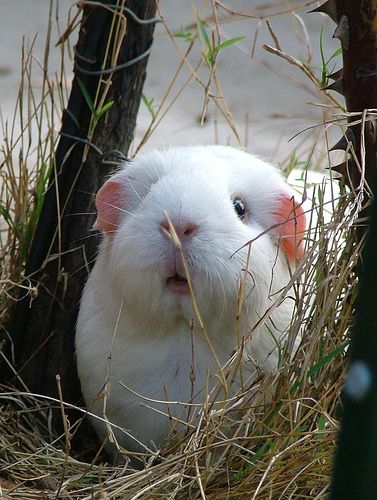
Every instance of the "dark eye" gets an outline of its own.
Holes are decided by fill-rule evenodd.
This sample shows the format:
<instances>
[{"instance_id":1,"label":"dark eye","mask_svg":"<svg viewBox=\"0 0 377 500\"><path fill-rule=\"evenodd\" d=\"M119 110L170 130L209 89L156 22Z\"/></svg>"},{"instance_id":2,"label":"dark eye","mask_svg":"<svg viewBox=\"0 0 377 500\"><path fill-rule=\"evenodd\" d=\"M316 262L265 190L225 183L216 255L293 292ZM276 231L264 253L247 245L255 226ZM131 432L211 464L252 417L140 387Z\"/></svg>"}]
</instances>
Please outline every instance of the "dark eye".
<instances>
[{"instance_id":1,"label":"dark eye","mask_svg":"<svg viewBox=\"0 0 377 500\"><path fill-rule=\"evenodd\" d=\"M233 205L236 212L238 216L241 220L243 220L247 212L245 203L239 198L235 198L233 201Z\"/></svg>"}]
</instances>

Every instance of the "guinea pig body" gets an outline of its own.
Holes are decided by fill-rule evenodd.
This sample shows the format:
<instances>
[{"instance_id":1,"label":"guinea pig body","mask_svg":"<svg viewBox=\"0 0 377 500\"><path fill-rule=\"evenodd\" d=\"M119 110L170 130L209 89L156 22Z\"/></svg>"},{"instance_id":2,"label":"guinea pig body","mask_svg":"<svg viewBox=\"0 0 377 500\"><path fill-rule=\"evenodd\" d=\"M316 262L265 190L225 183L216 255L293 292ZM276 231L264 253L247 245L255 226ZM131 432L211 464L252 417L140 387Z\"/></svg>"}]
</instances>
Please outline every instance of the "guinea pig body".
<instances>
[{"instance_id":1,"label":"guinea pig body","mask_svg":"<svg viewBox=\"0 0 377 500\"><path fill-rule=\"evenodd\" d=\"M119 445L131 450L159 447L174 429L179 431L188 417L198 411L195 405L189 411L189 403L204 403L218 380L215 376L244 338L251 336L243 348L242 360L243 380L251 379L258 368L270 372L277 367L279 356L277 344L285 338L291 318L294 301L288 297L265 318L267 312L290 280L289 268L302 253L301 233L305 226L303 211L293 200L291 191L273 167L248 154L228 147L200 146L149 152L138 157L105 183L97 195L98 218L95 227L103 231L104 236L95 266L89 276L82 298L76 333L77 367L88 410L104 419L93 419L93 423L101 439L105 439L108 431L105 419L127 431L114 430ZM236 377L227 397L240 387L240 379Z\"/></svg>"}]
</instances>

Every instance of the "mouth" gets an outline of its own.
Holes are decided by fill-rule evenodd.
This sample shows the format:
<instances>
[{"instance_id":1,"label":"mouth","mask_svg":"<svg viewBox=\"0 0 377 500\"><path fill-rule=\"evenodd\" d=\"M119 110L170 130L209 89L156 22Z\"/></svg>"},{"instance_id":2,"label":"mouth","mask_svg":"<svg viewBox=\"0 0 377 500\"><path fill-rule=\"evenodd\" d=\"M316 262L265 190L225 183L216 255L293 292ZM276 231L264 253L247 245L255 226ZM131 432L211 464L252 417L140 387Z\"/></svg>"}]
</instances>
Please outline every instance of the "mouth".
<instances>
[{"instance_id":1,"label":"mouth","mask_svg":"<svg viewBox=\"0 0 377 500\"><path fill-rule=\"evenodd\" d=\"M169 290L175 294L184 295L188 294L189 292L189 288L187 279L182 276L178 274L175 274L175 275L168 278L166 282L166 285Z\"/></svg>"}]
</instances>

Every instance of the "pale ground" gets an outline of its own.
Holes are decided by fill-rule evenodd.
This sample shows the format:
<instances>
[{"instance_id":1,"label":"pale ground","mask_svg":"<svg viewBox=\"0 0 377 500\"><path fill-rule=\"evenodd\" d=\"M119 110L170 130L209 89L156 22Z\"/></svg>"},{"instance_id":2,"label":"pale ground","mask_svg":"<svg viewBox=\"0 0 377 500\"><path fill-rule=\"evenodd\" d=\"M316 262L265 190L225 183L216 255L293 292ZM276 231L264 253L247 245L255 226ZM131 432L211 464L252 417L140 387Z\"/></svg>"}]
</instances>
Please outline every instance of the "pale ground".
<instances>
[{"instance_id":1,"label":"pale ground","mask_svg":"<svg viewBox=\"0 0 377 500\"><path fill-rule=\"evenodd\" d=\"M322 108L307 104L308 101L319 102L318 94L312 92L314 87L299 70L261 48L262 43L273 44L264 22L246 17L221 25L222 37L227 39L237 36L246 36L242 41L221 51L218 60L218 73L225 97L235 122L241 142L248 150L276 163L285 162L294 149L304 152L305 148L300 144L304 138L309 149L312 145L313 133L306 133L288 143L291 138L302 130L322 122ZM0 107L4 121L10 120L13 114L19 79L22 37L25 36L26 44L30 45L36 35L34 52L37 60L42 61L49 6L49 0L1 0L0 7L1 42L0 47ZM180 96L150 139L145 147L158 147L174 144L223 143L237 144L235 137L213 105L209 106L207 120L202 128L199 123L204 97L204 89L193 80ZM156 105L160 102L180 59L162 25L158 25L148 68L148 77L144 92L149 99L153 98ZM304 31L298 19L289 14L270 18L273 27L279 38L280 43L286 51L302 60L308 57ZM193 21L192 3L196 4L201 19L209 12L210 1L161 0L161 8L169 26L173 32L190 25ZM314 66L320 67L319 44L320 30L323 26L327 57L338 48L338 43L331 38L335 26L327 17L317 14L307 15L307 7L299 11L306 26L312 45ZM227 0L226 4L233 9L255 14L273 11L265 8L260 11L259 6L280 3L264 0ZM150 115L145 105L141 104L134 148L138 143L150 121ZM59 37L54 30L49 69L51 75L59 66L59 49L53 46ZM75 4L72 0L60 0L60 25L65 27L68 9ZM190 70L185 67L172 95L179 91L182 83L190 74ZM36 88L41 85L41 75L36 71L31 81ZM203 65L200 74L205 82L208 77L208 69ZM281 1L280 11L284 9L295 2ZM195 64L199 57L198 49L190 59ZM322 148L316 147L317 158L323 156ZM289 74L291 81L283 77L282 73ZM183 50L188 45L178 42ZM254 40L255 50L251 57Z\"/></svg>"}]
</instances>

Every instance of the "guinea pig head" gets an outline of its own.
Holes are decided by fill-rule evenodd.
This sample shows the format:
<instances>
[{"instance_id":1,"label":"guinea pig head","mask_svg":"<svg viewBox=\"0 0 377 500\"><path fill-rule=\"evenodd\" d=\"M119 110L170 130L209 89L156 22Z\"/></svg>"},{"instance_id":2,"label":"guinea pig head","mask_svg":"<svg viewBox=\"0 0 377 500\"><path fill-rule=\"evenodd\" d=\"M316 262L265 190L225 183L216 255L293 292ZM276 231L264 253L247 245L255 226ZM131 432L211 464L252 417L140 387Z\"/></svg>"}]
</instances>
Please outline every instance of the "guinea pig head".
<instances>
[{"instance_id":1,"label":"guinea pig head","mask_svg":"<svg viewBox=\"0 0 377 500\"><path fill-rule=\"evenodd\" d=\"M208 146L206 147L176 148L162 152L150 152L140 156L107 181L97 194L96 201L98 216L94 227L102 231L105 235L103 247L108 263L108 279L112 281L115 293L122 295L125 305L160 322L184 317L186 321L193 317L192 292L205 319L220 321L231 317L234 321L241 282L245 287L246 315L256 322L269 306L275 293L289 282L289 267L303 255L303 236L305 229L305 216L301 206L294 198L290 189L273 167L250 155L227 147Z\"/></svg>"}]
</instances>

